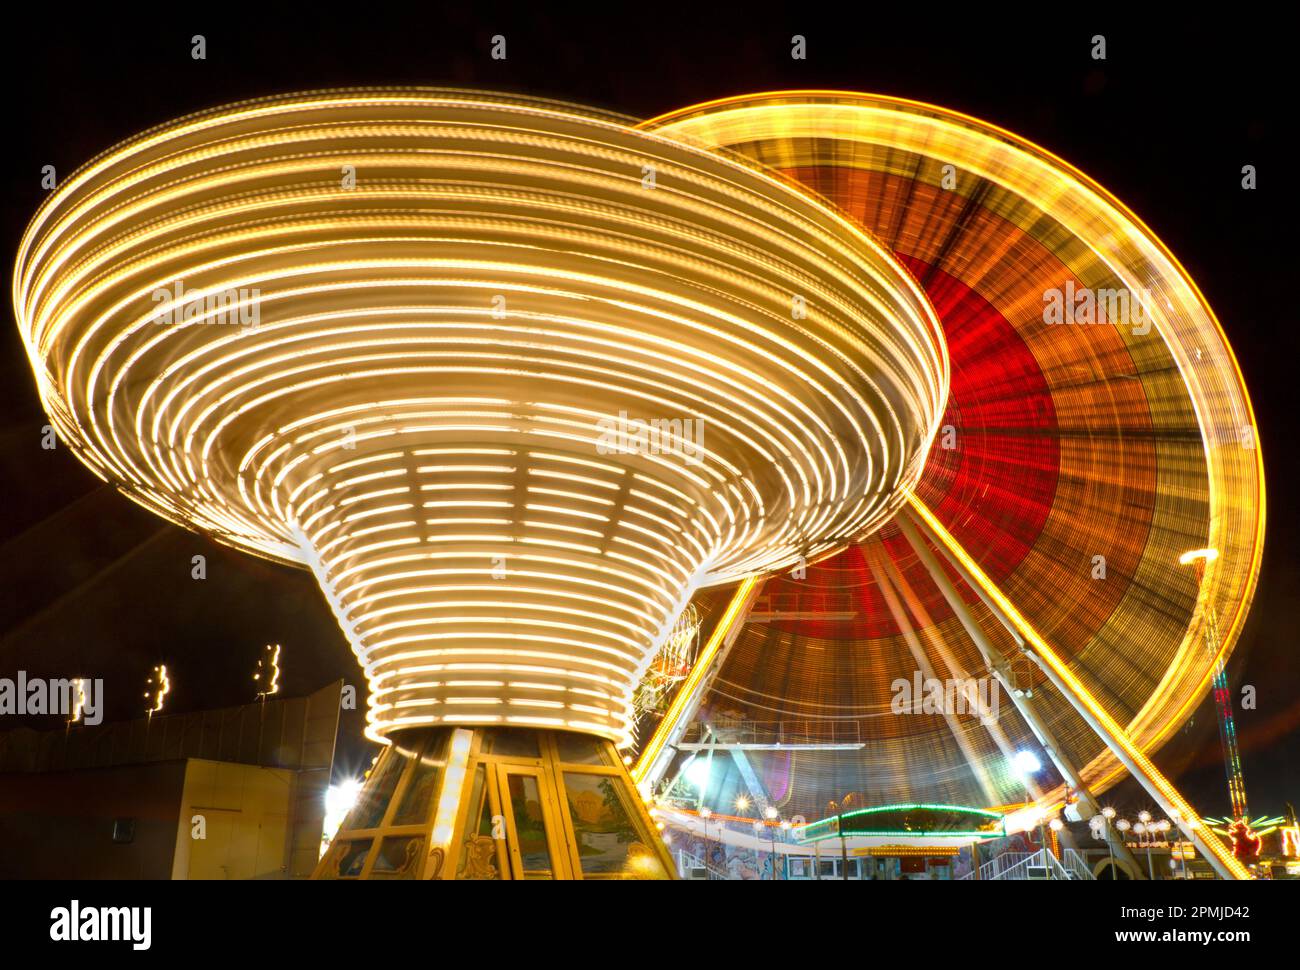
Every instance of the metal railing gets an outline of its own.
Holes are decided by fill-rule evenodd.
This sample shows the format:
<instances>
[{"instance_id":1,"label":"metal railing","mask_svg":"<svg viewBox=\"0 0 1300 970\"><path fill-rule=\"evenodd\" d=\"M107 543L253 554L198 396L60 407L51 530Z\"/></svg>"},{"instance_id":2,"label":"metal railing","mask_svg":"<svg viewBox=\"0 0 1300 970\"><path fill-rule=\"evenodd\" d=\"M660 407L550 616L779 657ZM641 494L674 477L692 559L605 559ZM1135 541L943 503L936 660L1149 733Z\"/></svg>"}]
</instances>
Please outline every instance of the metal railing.
<instances>
[{"instance_id":1,"label":"metal railing","mask_svg":"<svg viewBox=\"0 0 1300 970\"><path fill-rule=\"evenodd\" d=\"M1081 880L1095 880L1096 878L1091 867L1087 863L1086 859L1074 848L1066 848L1063 853L1062 861L1066 869L1070 874L1072 879Z\"/></svg>"},{"instance_id":2,"label":"metal railing","mask_svg":"<svg viewBox=\"0 0 1300 970\"><path fill-rule=\"evenodd\" d=\"M726 871L719 869L696 856L683 850L679 850L677 854L679 876L683 878L689 878L690 870L704 868L708 880L728 880L732 877Z\"/></svg>"},{"instance_id":3,"label":"metal railing","mask_svg":"<svg viewBox=\"0 0 1300 970\"><path fill-rule=\"evenodd\" d=\"M707 726L712 729L714 739L721 743L761 744L862 744L861 726L859 720L789 720L767 721L709 719ZM688 726L681 740L685 743L702 743L706 741L704 724L697 721Z\"/></svg>"},{"instance_id":4,"label":"metal railing","mask_svg":"<svg viewBox=\"0 0 1300 970\"><path fill-rule=\"evenodd\" d=\"M1003 878L1004 872L1036 854L1025 852L1006 852L992 858L979 867L978 878L982 880ZM964 874L960 879L964 880L976 878L973 871Z\"/></svg>"},{"instance_id":5,"label":"metal railing","mask_svg":"<svg viewBox=\"0 0 1300 970\"><path fill-rule=\"evenodd\" d=\"M752 612L760 616L770 615L779 620L783 614L856 614L861 605L858 599L853 593L814 593L801 592L768 594L763 593L756 597Z\"/></svg>"},{"instance_id":6,"label":"metal railing","mask_svg":"<svg viewBox=\"0 0 1300 970\"><path fill-rule=\"evenodd\" d=\"M1091 880L1095 878L1086 863L1075 849L1066 849L1062 860L1058 860L1050 851L1044 849L1033 852L1007 852L993 858L979 868L979 880L1027 880L1030 876L1030 867L1046 867L1050 872L1049 878L1064 880ZM974 880L974 872L969 872L962 875L961 880Z\"/></svg>"}]
</instances>

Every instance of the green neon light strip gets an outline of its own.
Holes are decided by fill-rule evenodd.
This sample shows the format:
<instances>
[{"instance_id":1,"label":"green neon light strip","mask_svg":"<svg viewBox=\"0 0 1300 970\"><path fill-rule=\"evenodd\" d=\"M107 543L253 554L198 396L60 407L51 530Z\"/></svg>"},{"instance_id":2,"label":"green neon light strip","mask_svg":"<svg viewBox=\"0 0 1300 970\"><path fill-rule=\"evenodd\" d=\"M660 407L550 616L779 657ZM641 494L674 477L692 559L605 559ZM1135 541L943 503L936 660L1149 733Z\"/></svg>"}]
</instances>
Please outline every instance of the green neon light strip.
<instances>
[{"instance_id":1,"label":"green neon light strip","mask_svg":"<svg viewBox=\"0 0 1300 970\"><path fill-rule=\"evenodd\" d=\"M999 819L1003 817L1000 813L984 809L958 805L917 803L918 804L907 804L887 805L861 809L835 816L839 818L848 818L866 814L907 811L919 809L932 810L938 810L980 815L991 818Z\"/></svg>"},{"instance_id":2,"label":"green neon light strip","mask_svg":"<svg viewBox=\"0 0 1300 970\"><path fill-rule=\"evenodd\" d=\"M865 837L914 838L919 837L932 838L973 838L988 839L1005 837L1004 829L962 832L942 831L933 832L922 830L912 831L890 830L873 831L857 830L844 833L844 838ZM833 833L825 835L800 839L800 844L804 844L840 838L840 834Z\"/></svg>"},{"instance_id":3,"label":"green neon light strip","mask_svg":"<svg viewBox=\"0 0 1300 970\"><path fill-rule=\"evenodd\" d=\"M807 825L804 830L806 835L800 842L812 842L824 837L839 837L839 833L833 833L829 836L821 836L811 835L815 830L832 825L838 821L843 831L842 821L862 815L886 813L903 813L916 810L943 811L981 816L1002 821L1003 815L993 811L974 807L945 804L916 803L889 805L860 809L842 815L832 816ZM910 830L893 830L882 833L873 833L856 830L843 833L847 835L897 834L907 832ZM959 833L963 836L971 834L988 835L988 831L980 833ZM916 830L914 834L926 834L930 830ZM951 833L955 837L958 833Z\"/></svg>"}]
</instances>

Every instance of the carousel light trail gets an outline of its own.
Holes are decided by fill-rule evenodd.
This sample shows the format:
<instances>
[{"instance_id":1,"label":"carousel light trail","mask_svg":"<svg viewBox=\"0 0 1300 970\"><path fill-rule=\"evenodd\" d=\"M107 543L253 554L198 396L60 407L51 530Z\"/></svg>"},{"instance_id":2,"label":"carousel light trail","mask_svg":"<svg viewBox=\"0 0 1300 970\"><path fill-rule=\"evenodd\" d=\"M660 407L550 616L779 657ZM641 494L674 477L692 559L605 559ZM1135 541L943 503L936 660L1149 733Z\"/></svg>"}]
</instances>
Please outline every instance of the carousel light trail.
<instances>
[{"instance_id":1,"label":"carousel light trail","mask_svg":"<svg viewBox=\"0 0 1300 970\"><path fill-rule=\"evenodd\" d=\"M328 91L238 104L188 117L120 145L75 173L42 208L23 238L14 275L14 304L42 399L58 432L93 471L151 510L247 551L312 569L370 681L369 735L418 726L494 724L572 729L628 742L633 688L695 589L826 555L887 520L917 476L947 395L947 356L936 319L918 286L869 236L819 202L757 169L568 106L447 91ZM650 452L608 445L608 428L629 415L660 431Z\"/></svg>"}]
</instances>

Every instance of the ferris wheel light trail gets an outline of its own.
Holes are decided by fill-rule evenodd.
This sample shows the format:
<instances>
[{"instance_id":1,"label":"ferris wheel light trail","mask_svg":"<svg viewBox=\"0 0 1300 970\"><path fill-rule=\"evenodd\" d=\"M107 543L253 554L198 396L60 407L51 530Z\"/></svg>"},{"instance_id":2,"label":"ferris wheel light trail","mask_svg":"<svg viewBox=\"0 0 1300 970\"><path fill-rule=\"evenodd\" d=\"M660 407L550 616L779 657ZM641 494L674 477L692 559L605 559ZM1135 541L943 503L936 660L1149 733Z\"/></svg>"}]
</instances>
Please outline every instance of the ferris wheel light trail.
<instances>
[{"instance_id":1,"label":"ferris wheel light trail","mask_svg":"<svg viewBox=\"0 0 1300 970\"><path fill-rule=\"evenodd\" d=\"M1257 429L1241 370L1210 305L1176 257L1132 210L1070 163L1012 132L934 104L852 91L794 90L741 95L686 107L643 123L643 127L705 147L737 152L830 199L880 239L924 283L951 342L953 378L942 447L934 447L914 495L948 530L1078 682L1104 697L1139 756L1156 750L1186 718L1240 633L1257 582L1263 545L1265 489ZM864 576L863 561L891 562L908 519L902 517L822 568L807 598L847 603L838 617L800 618L771 633L747 629L728 658L727 699L752 706L780 696L783 710L814 718L827 709L855 713L881 753L871 772L842 761L817 765L804 797L826 784L900 801L979 797L975 777L1001 761L1000 738L871 720L889 683L922 663L906 642L906 625L885 614L883 583ZM1054 717L1052 744L1064 782L1090 800L1133 767L1081 704ZM956 644L959 662L979 663L979 653L1019 651L1024 634L1009 619L985 632L981 608L961 620L970 641ZM1130 313L1091 321L1053 319L1043 306L1078 292L1124 295ZM946 573L928 570L915 601L936 639L965 605L953 605ZM880 644L877 663L850 679L835 676L842 657L866 640ZM1198 585L1172 563L1194 544L1218 550ZM806 595L796 584L773 576L769 593L795 601ZM995 622L1003 612L979 583L971 582ZM1045 661L1028 678L1055 682L1060 673ZM1134 673L1137 645L1154 679ZM1017 703L1026 725L1034 733L1034 712Z\"/></svg>"},{"instance_id":2,"label":"ferris wheel light trail","mask_svg":"<svg viewBox=\"0 0 1300 970\"><path fill-rule=\"evenodd\" d=\"M281 648L279 644L266 645L263 656L258 660L256 670L252 679L260 685L266 688L257 692L257 696L264 701L266 697L279 693L279 680L281 672L279 662ZM264 673L267 679L263 682Z\"/></svg>"},{"instance_id":3,"label":"ferris wheel light trail","mask_svg":"<svg viewBox=\"0 0 1300 970\"><path fill-rule=\"evenodd\" d=\"M73 688L73 705L68 720L68 724L76 723L83 718L86 701L85 678L74 678L72 682Z\"/></svg>"},{"instance_id":4,"label":"ferris wheel light trail","mask_svg":"<svg viewBox=\"0 0 1300 970\"><path fill-rule=\"evenodd\" d=\"M645 122L644 127L708 146L735 149L799 179L822 166L838 173L846 185L860 173L891 174L900 167L915 171L912 184L930 193L947 165L960 177L956 186L935 196L967 198L972 185L998 201L985 201L1021 233L1051 224L1062 272L1140 295L1151 319L1145 335L1117 334L1123 341L1149 340L1152 346L1129 352L1141 358L1158 352L1167 362L1160 372L1176 375L1186 401L1150 419L1159 425L1187 421L1197 447L1179 460L1203 462L1203 479L1194 483L1209 504L1208 542L1222 553L1199 592L1200 603L1213 605L1223 621L1219 652L1227 654L1238 635L1253 595L1262 554L1265 505L1263 467L1253 413L1238 364L1210 307L1184 267L1138 216L1097 183L1059 157L1013 133L955 111L907 99L844 91L796 90L736 96L685 108ZM1140 707L1131 729L1143 744L1163 741L1201 700L1214 672L1199 651L1208 610L1200 609L1187 626L1163 682ZM1094 339L1098 329L1051 327L1045 354L1062 352L1055 342ZM1101 786L1113 781L1118 771L1112 762L1087 772ZM969 255L978 274L1003 251ZM1074 474L1090 476L1110 470L1103 464L1069 469ZM1008 291L1014 281L998 278L993 288ZM1162 531L1175 532L1173 523L1155 522ZM816 182L825 192L839 182ZM931 219L942 218L939 209L927 210ZM1051 249L1054 239L1039 240L1038 244ZM849 206L855 195L839 200Z\"/></svg>"},{"instance_id":5,"label":"ferris wheel light trail","mask_svg":"<svg viewBox=\"0 0 1300 970\"><path fill-rule=\"evenodd\" d=\"M1117 757L1169 814L1176 818L1200 850L1213 858L1220 873L1226 878L1251 879L1251 874L1218 839L1209 836L1195 811L1076 676L1067 665L926 506L914 496L909 496L908 507L929 536L942 546L961 567L964 574L989 596L1033 648L1033 654L1062 695L1093 725Z\"/></svg>"}]
</instances>

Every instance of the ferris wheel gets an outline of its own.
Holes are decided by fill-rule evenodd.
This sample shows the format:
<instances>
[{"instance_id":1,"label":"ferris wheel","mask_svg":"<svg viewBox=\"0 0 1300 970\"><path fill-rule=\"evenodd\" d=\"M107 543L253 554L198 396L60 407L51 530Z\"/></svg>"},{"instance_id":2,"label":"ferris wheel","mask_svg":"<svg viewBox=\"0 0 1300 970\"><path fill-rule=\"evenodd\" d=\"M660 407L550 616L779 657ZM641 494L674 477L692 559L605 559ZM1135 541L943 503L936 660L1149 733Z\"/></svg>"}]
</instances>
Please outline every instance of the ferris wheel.
<instances>
[{"instance_id":1,"label":"ferris wheel","mask_svg":"<svg viewBox=\"0 0 1300 970\"><path fill-rule=\"evenodd\" d=\"M661 727L659 742L696 718L804 737L798 750L754 756L791 811L817 811L826 797L862 796L877 803L1052 804L1096 811L1096 797L1129 770L1176 816L1191 813L1147 758L1185 723L1236 642L1255 587L1263 538L1264 484L1251 407L1237 363L1211 308L1175 257L1131 210L1070 164L1007 131L949 110L900 99L842 92L796 91L747 96L694 106L645 123L657 133L742 156L827 199L878 238L921 283L943 325L952 370L947 410L909 504L891 523L834 557L701 602L715 619L732 611L711 679ZM1017 752L1043 751L1042 772L1017 771ZM645 777L666 766L654 742L638 766ZM959 704L924 704L932 684ZM851 753L827 742L850 737Z\"/></svg>"}]
</instances>

